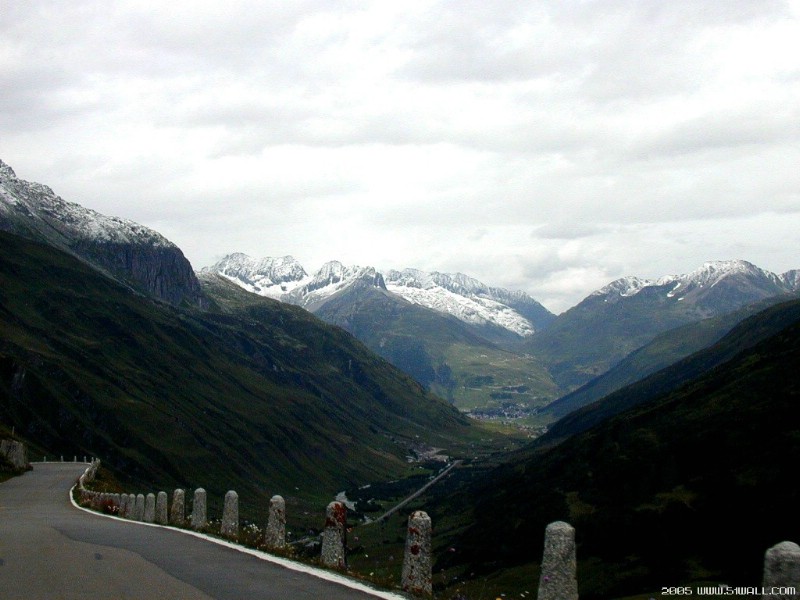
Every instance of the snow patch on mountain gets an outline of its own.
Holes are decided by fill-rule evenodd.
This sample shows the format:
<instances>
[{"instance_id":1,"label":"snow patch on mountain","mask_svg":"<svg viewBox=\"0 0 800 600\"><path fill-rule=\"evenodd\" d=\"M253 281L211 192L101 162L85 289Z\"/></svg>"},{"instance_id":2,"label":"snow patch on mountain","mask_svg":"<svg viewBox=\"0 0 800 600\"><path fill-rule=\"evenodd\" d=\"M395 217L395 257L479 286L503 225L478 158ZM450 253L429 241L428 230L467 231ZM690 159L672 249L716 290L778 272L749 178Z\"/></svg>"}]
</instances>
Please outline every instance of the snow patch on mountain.
<instances>
[{"instance_id":1,"label":"snow patch on mountain","mask_svg":"<svg viewBox=\"0 0 800 600\"><path fill-rule=\"evenodd\" d=\"M543 312L548 312L527 294L492 287L463 274L430 273L415 269L391 270L384 275L373 267L347 266L337 260L326 263L311 277L293 257L254 259L242 253L234 253L202 271L218 273L252 292L315 310L336 294L355 284L374 287L395 294L409 302L443 313L451 315L473 325L495 325L521 336L531 336L536 329L532 322L509 304L516 304L526 307L534 306Z\"/></svg>"},{"instance_id":2,"label":"snow patch on mountain","mask_svg":"<svg viewBox=\"0 0 800 600\"><path fill-rule=\"evenodd\" d=\"M794 269L782 274L779 277L782 283L791 291L800 291L800 270Z\"/></svg>"},{"instance_id":3,"label":"snow patch on mountain","mask_svg":"<svg viewBox=\"0 0 800 600\"><path fill-rule=\"evenodd\" d=\"M386 273L386 285L388 290L397 294L411 302L444 313L452 315L463 321L476 325L493 324L504 328L521 336L529 336L535 332L535 327L531 322L505 303L512 294L506 290L489 287L477 280L462 274L429 273L415 269L405 269L401 271L391 270Z\"/></svg>"}]
</instances>

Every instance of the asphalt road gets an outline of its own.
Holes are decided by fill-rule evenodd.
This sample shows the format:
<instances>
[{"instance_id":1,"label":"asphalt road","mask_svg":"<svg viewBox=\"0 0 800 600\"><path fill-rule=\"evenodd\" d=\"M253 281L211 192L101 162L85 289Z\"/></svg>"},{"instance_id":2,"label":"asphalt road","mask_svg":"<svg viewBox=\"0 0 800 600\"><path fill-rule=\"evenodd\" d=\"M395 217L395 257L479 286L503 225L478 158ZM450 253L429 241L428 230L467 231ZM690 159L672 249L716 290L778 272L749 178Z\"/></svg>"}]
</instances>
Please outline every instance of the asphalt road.
<instances>
[{"instance_id":1,"label":"asphalt road","mask_svg":"<svg viewBox=\"0 0 800 600\"><path fill-rule=\"evenodd\" d=\"M77 509L70 503L68 491L87 465L71 463L36 463L33 471L0 484L0 599L5 600L262 600L313 599L336 600L387 597L402 598L398 595L361 591L302 572L296 571L226 547L176 531L107 518Z\"/></svg>"}]
</instances>

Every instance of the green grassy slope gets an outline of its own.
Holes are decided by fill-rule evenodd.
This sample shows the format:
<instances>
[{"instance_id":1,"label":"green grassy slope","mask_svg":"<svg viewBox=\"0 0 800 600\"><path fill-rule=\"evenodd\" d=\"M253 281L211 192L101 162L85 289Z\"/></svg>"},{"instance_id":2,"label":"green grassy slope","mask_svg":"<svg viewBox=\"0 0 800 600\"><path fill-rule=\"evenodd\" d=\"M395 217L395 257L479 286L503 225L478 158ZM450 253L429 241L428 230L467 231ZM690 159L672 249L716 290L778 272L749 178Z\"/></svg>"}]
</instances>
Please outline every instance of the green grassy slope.
<instances>
[{"instance_id":1,"label":"green grassy slope","mask_svg":"<svg viewBox=\"0 0 800 600\"><path fill-rule=\"evenodd\" d=\"M345 331L327 325L300 309L258 298L251 305L234 294L216 294L217 310L206 312L176 309L129 291L73 258L53 249L1 232L0 251L0 420L53 454L96 454L121 477L138 484L202 486L219 495L228 489L262 497L297 489L297 495L329 495L351 484L397 476L405 471L407 444L420 441L447 447L475 434L467 421L445 402L425 392L417 383L372 353Z\"/></svg>"},{"instance_id":2,"label":"green grassy slope","mask_svg":"<svg viewBox=\"0 0 800 600\"><path fill-rule=\"evenodd\" d=\"M541 358L560 387L566 392L574 390L607 371L626 356L653 340L659 334L690 323L732 312L747 305L785 292L776 282L761 283L764 287L754 286L750 281L723 280L707 288L699 287L684 299L670 296L671 285L648 286L631 296L608 294L591 295L561 315L543 331L534 335L526 345L529 352Z\"/></svg>"},{"instance_id":3,"label":"green grassy slope","mask_svg":"<svg viewBox=\"0 0 800 600\"><path fill-rule=\"evenodd\" d=\"M530 565L528 588L535 585L545 524L560 519L572 523L577 529L580 598L611 598L659 590L664 585L679 585L707 581L759 586L764 551L781 540L800 540L800 522L796 517L800 486L794 474L800 459L800 303L794 301L768 310L741 324L718 345L709 350L704 369L699 358L685 368L699 368L697 375L660 391L647 402L620 413L555 445L541 441L511 457L507 463L482 479L429 507L435 520L451 521L457 506L466 511L461 520L463 529L444 542L457 552L441 550L437 567L481 576L511 572L521 565ZM711 353L727 354L728 360L718 364Z\"/></svg>"},{"instance_id":4,"label":"green grassy slope","mask_svg":"<svg viewBox=\"0 0 800 600\"><path fill-rule=\"evenodd\" d=\"M471 327L454 317L406 302L395 295L369 286L352 286L340 296L332 298L315 314L327 322L336 324L348 330L372 350L415 378L427 388L463 409L497 407L504 401L518 402L527 406L543 406L557 396L557 387L539 360L529 354L506 351L483 336L496 337L488 329L479 334Z\"/></svg>"}]
</instances>

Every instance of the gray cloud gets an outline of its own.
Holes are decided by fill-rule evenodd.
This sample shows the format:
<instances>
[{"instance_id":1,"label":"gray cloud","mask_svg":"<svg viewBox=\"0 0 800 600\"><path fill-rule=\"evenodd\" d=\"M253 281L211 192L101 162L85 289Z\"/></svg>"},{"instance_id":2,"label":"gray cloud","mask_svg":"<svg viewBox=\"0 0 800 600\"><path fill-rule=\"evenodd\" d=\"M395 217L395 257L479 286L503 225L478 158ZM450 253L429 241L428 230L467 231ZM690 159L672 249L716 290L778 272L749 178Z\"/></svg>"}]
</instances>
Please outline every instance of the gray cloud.
<instances>
[{"instance_id":1,"label":"gray cloud","mask_svg":"<svg viewBox=\"0 0 800 600\"><path fill-rule=\"evenodd\" d=\"M0 128L0 154L22 177L49 184L65 198L156 227L179 243L198 268L235 249L258 255L295 254L310 270L333 258L361 264L463 271L496 285L523 289L559 311L621 274L652 276L691 270L706 259L745 258L772 270L794 268L795 231L800 223L800 50L797 2L663 2L656 0L425 2L232 1L158 4L78 0L68 3L11 3L0 22Z\"/></svg>"}]
</instances>

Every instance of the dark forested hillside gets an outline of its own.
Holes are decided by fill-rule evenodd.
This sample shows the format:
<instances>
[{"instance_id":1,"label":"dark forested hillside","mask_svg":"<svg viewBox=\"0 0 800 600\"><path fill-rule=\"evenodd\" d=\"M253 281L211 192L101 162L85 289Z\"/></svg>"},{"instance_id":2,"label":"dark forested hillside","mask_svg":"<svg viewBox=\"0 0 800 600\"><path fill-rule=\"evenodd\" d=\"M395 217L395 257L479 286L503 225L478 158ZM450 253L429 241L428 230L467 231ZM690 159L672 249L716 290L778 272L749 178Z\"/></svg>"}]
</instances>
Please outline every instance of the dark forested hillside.
<instances>
[{"instance_id":1,"label":"dark forested hillside","mask_svg":"<svg viewBox=\"0 0 800 600\"><path fill-rule=\"evenodd\" d=\"M0 420L53 454L99 455L110 468L139 482L204 486L219 494L232 487L243 493L265 495L289 489L308 495L333 493L349 484L396 476L407 469L406 455L410 443L430 443L443 447L472 434L468 421L448 404L426 393L419 384L372 353L345 331L325 324L301 309L253 296L253 303L233 306L218 294L215 310L179 309L131 291L71 256L52 248L0 231Z\"/></svg>"},{"instance_id":2,"label":"dark forested hillside","mask_svg":"<svg viewBox=\"0 0 800 600\"><path fill-rule=\"evenodd\" d=\"M764 551L781 540L800 540L800 522L796 517L800 486L794 474L800 459L800 302L792 302L772 308L744 322L709 351L705 369L701 357L695 359L696 375L657 390L648 400L614 416L611 410L589 428L575 427L573 437L543 440L520 452L480 482L435 506L434 517L443 518L467 496L474 504L470 527L449 542L458 552L442 552L438 566L485 574L540 561L542 534L547 523L561 519L573 524L577 531L581 598L610 598L657 590L666 582L673 585L704 581L759 585ZM713 352L728 354L723 363L710 360Z\"/></svg>"}]
</instances>

